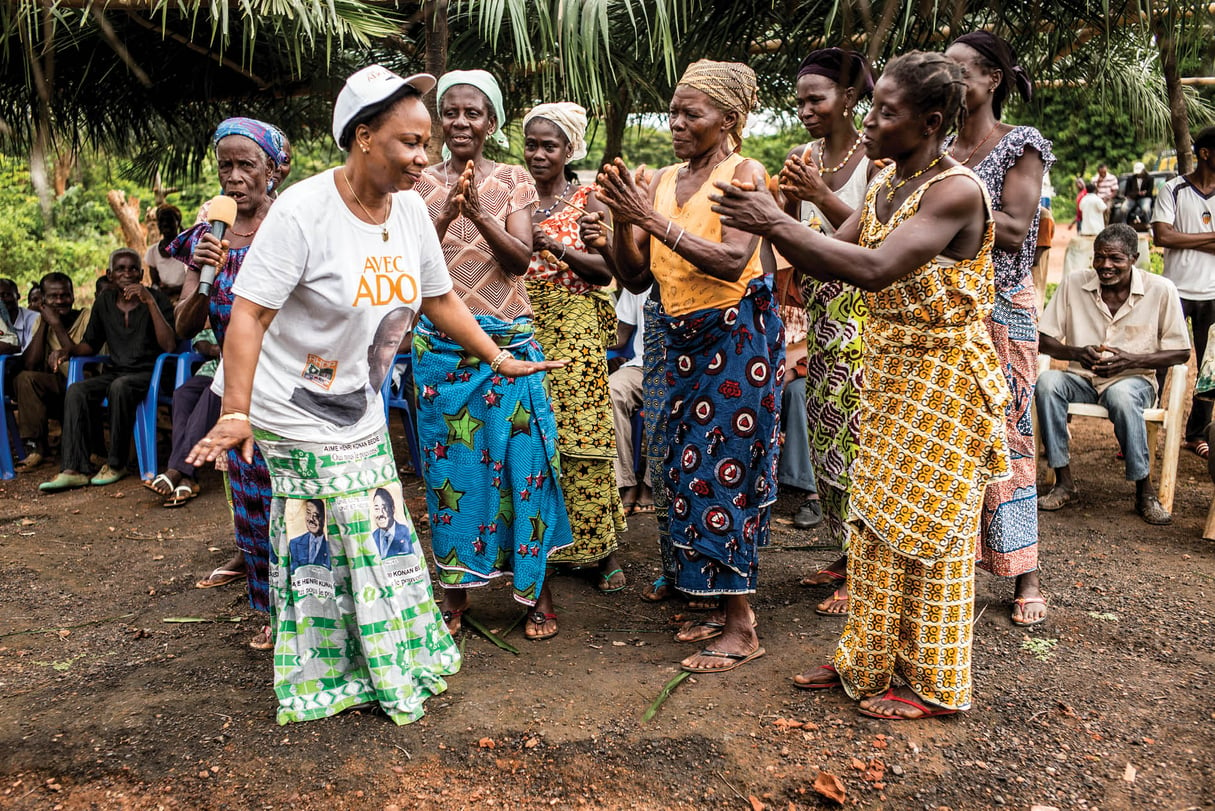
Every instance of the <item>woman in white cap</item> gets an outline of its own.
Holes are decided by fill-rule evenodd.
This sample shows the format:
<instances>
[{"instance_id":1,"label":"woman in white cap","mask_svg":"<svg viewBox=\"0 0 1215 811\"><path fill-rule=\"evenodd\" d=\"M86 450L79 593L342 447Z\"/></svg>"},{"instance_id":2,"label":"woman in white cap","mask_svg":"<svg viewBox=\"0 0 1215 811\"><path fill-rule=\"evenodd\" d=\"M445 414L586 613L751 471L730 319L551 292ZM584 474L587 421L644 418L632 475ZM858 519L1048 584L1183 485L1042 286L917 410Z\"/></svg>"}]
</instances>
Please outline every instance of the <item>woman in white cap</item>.
<instances>
[{"instance_id":1,"label":"woman in white cap","mask_svg":"<svg viewBox=\"0 0 1215 811\"><path fill-rule=\"evenodd\" d=\"M579 233L579 221L585 210L606 210L593 196L594 184L582 186L568 164L586 157L586 111L576 103L564 102L537 105L524 118L524 157L541 199L532 216L534 252L524 282L534 310L536 339L547 357L571 358L567 366L549 376L548 385L556 414L562 466L562 488L575 543L549 556L550 563L597 567L596 587L603 592L618 592L626 586L626 577L616 561L617 533L625 529L623 507L615 476L616 441L608 381L606 347L615 342L617 322L613 302L604 289L612 278L603 255L588 251Z\"/></svg>"},{"instance_id":2,"label":"woman in white cap","mask_svg":"<svg viewBox=\"0 0 1215 811\"><path fill-rule=\"evenodd\" d=\"M450 631L458 632L470 590L509 573L514 599L529 608L523 632L531 640L547 639L559 633L546 573L550 553L572 543L570 523L559 482L558 431L551 404L539 375L525 383L503 379L495 365L473 363L440 325L424 317L414 332L415 381L418 391L418 433L438 577L445 589L441 607ZM483 70L451 71L438 81L437 100L448 158L426 170L417 185L437 229L456 293L507 356L538 362L545 358L534 337L532 305L522 280L532 259L532 214L538 200L535 187L523 167L493 162L483 154L489 138L506 148L501 91L491 74Z\"/></svg>"},{"instance_id":3,"label":"woman in white cap","mask_svg":"<svg viewBox=\"0 0 1215 811\"><path fill-rule=\"evenodd\" d=\"M423 73L404 79L378 65L351 75L335 104L333 134L348 156L343 166L300 182L285 191L267 217L232 289L235 295L224 361L216 377L224 397L219 423L190 453L192 465L214 460L233 447L249 460L256 442L272 476L270 588L275 626L275 681L279 723L310 720L375 702L397 723L408 723L423 715L423 700L446 689L443 677L459 670L460 656L434 602L426 565L401 493L383 414L380 388L398 345L419 311L505 378L553 367L500 356L499 347L478 326L455 293L422 200L410 191L425 167L430 120L420 95L434 87L434 78ZM394 522L408 528L409 539L381 552L374 538L374 495L380 489L396 494ZM321 523L305 508L319 499L326 519Z\"/></svg>"}]
</instances>

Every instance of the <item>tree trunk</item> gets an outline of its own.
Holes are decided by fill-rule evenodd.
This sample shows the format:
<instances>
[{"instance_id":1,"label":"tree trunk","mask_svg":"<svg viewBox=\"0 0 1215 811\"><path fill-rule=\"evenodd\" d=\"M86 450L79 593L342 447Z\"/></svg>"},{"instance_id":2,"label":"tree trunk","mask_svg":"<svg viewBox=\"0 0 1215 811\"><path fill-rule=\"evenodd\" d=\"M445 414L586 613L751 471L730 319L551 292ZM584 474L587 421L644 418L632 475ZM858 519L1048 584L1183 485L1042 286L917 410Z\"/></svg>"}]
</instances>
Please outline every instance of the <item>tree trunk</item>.
<instances>
[{"instance_id":1,"label":"tree trunk","mask_svg":"<svg viewBox=\"0 0 1215 811\"><path fill-rule=\"evenodd\" d=\"M56 198L60 197L66 192L69 180L75 168L76 162L76 156L75 152L69 149L64 153L58 155L55 164L55 170L54 189Z\"/></svg>"},{"instance_id":2,"label":"tree trunk","mask_svg":"<svg viewBox=\"0 0 1215 811\"><path fill-rule=\"evenodd\" d=\"M135 197L128 199L121 190L110 190L107 195L107 201L119 221L125 245L137 252L141 259L145 256L147 249L147 235L141 222L141 212L139 199ZM144 284L150 284L150 278L145 267L145 273Z\"/></svg>"},{"instance_id":3,"label":"tree trunk","mask_svg":"<svg viewBox=\"0 0 1215 811\"><path fill-rule=\"evenodd\" d=\"M31 182L38 200L45 228L50 232L54 231L53 209L54 193L48 170L47 159L49 148L48 123L40 117L34 121L34 135L30 157L30 170Z\"/></svg>"},{"instance_id":4,"label":"tree trunk","mask_svg":"<svg viewBox=\"0 0 1215 811\"><path fill-rule=\"evenodd\" d=\"M622 83L616 87L615 97L606 101L604 110L605 148L601 161L601 165L609 162L616 157L622 156L622 150L624 133L627 127L627 119L631 109L631 95L627 86Z\"/></svg>"},{"instance_id":5,"label":"tree trunk","mask_svg":"<svg viewBox=\"0 0 1215 811\"><path fill-rule=\"evenodd\" d=\"M1170 121L1177 161L1177 170L1179 174L1186 174L1193 170L1192 145L1184 92L1180 79L1177 62L1175 28L1167 18L1167 12L1155 15L1153 22L1161 61L1162 72L1164 77L1169 110Z\"/></svg>"},{"instance_id":6,"label":"tree trunk","mask_svg":"<svg viewBox=\"0 0 1215 811\"><path fill-rule=\"evenodd\" d=\"M426 71L439 78L447 69L447 53L449 42L448 15L448 0L426 0L424 8L426 32ZM428 150L432 164L439 161L444 140L441 120L438 114L436 92L426 94L426 101L431 113L431 138Z\"/></svg>"}]
</instances>

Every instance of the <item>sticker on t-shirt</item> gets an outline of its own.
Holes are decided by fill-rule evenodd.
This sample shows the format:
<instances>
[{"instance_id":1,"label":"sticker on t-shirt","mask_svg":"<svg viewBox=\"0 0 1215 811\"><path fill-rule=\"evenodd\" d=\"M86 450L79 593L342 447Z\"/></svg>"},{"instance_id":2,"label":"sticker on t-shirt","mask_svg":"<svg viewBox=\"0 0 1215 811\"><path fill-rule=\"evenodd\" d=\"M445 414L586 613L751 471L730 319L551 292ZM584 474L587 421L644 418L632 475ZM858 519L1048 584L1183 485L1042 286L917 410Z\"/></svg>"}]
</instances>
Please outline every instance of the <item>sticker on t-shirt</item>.
<instances>
[{"instance_id":1,"label":"sticker on t-shirt","mask_svg":"<svg viewBox=\"0 0 1215 811\"><path fill-rule=\"evenodd\" d=\"M306 380L315 383L328 390L331 386L336 376L338 361L330 361L313 354L309 354L302 376Z\"/></svg>"}]
</instances>

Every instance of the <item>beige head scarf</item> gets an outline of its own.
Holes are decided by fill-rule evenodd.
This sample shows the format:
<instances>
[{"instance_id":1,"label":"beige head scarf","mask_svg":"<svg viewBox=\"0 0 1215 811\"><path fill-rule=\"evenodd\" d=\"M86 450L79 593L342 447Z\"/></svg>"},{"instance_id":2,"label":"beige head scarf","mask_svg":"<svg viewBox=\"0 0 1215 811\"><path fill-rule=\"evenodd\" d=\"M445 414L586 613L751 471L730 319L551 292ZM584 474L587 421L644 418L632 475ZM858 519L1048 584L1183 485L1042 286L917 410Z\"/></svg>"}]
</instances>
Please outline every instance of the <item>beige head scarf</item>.
<instances>
[{"instance_id":1,"label":"beige head scarf","mask_svg":"<svg viewBox=\"0 0 1215 811\"><path fill-rule=\"evenodd\" d=\"M735 145L736 152L741 143L743 130L749 113L758 104L756 73L747 65L735 62L720 62L704 59L689 65L677 85L685 85L704 93L722 112L736 112L739 120L730 133Z\"/></svg>"},{"instance_id":2,"label":"beige head scarf","mask_svg":"<svg viewBox=\"0 0 1215 811\"><path fill-rule=\"evenodd\" d=\"M535 118L543 118L555 124L562 132L571 144L572 150L566 161L567 164L584 158L587 154L585 135L587 127L587 111L579 105L571 102L558 102L537 105L524 117L523 126L525 132L529 122Z\"/></svg>"}]
</instances>

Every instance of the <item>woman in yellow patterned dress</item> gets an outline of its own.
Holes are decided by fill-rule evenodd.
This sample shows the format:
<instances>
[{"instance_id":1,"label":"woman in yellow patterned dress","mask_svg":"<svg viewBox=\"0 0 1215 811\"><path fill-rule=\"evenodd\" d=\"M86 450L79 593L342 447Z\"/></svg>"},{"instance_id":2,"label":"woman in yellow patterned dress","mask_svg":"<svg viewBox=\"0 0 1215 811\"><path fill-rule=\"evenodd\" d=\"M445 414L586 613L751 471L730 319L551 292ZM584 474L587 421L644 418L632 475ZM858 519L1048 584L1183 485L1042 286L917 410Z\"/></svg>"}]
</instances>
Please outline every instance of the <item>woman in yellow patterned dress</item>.
<instances>
[{"instance_id":1,"label":"woman in yellow patterned dress","mask_svg":"<svg viewBox=\"0 0 1215 811\"><path fill-rule=\"evenodd\" d=\"M605 210L591 194L595 185L582 186L568 164L586 157L586 111L570 101L537 105L524 117L524 158L537 188L539 203L533 214L533 252L524 282L533 307L536 339L546 357L569 359L568 365L549 374L546 381L555 411L562 471L562 486L574 543L549 555L548 563L597 567L596 588L605 593L621 591L628 583L615 555L618 533L626 529L622 502L615 478L616 445L608 383L606 346L615 341L617 319L612 301L604 289L613 279L602 255L588 251L579 234L579 220L585 210Z\"/></svg>"},{"instance_id":2,"label":"woman in yellow patterned dress","mask_svg":"<svg viewBox=\"0 0 1215 811\"><path fill-rule=\"evenodd\" d=\"M870 158L892 158L870 186L863 207L842 226L835 240L824 238L784 214L763 196L723 187L717 208L727 226L766 235L790 261L824 279L841 278L865 290L870 313L865 344L866 385L861 395L861 435L850 508L848 580L852 590L850 614L831 663L794 678L799 687L843 687L866 715L895 721L954 713L971 707L970 663L975 551L984 489L989 481L1008 475L1008 461L1003 414L1010 395L983 320L994 307L993 226L990 202L978 177L942 153L942 142L961 113L965 87L958 67L939 54L913 52L892 61L875 87L873 106L864 123L864 146Z\"/></svg>"}]
</instances>

